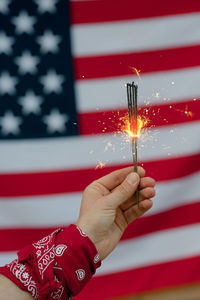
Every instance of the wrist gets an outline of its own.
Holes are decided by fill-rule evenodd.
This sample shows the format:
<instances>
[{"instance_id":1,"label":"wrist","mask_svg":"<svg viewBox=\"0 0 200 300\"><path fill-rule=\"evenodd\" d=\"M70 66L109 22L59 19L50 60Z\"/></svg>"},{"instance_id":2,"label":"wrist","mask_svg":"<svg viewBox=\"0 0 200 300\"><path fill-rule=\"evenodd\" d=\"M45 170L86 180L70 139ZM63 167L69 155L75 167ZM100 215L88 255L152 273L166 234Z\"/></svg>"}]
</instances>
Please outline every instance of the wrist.
<instances>
[{"instance_id":1,"label":"wrist","mask_svg":"<svg viewBox=\"0 0 200 300\"><path fill-rule=\"evenodd\" d=\"M94 234L91 232L90 228L91 227L86 224L83 224L82 222L78 220L75 225L81 230L81 232L87 236L93 244L101 258L100 250L98 245L98 241Z\"/></svg>"}]
</instances>

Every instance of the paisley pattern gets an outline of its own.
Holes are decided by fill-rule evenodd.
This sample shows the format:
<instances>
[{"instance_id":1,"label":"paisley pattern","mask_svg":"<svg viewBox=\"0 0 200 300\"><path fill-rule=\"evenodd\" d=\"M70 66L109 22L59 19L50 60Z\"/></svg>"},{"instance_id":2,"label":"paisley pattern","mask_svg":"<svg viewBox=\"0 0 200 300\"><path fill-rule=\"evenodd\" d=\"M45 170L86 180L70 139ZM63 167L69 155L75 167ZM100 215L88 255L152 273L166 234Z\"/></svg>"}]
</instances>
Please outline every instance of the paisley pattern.
<instances>
[{"instance_id":1,"label":"paisley pattern","mask_svg":"<svg viewBox=\"0 0 200 300\"><path fill-rule=\"evenodd\" d=\"M72 299L85 285L95 272L96 268L100 266L100 257L93 244L82 230L75 225L71 225L64 230L58 229L39 241L22 249L18 253L18 258L4 267L7 271L12 273L16 278L12 281L21 288L20 281L28 292L37 300L43 300L47 299L52 300L63 300ZM70 286L66 286L66 279L71 277ZM66 240L67 246L65 243Z\"/></svg>"},{"instance_id":2,"label":"paisley pattern","mask_svg":"<svg viewBox=\"0 0 200 300\"><path fill-rule=\"evenodd\" d=\"M64 252L67 248L67 246L63 244L59 245L58 244L55 248L55 255L57 256L61 256L65 253Z\"/></svg>"},{"instance_id":3,"label":"paisley pattern","mask_svg":"<svg viewBox=\"0 0 200 300\"><path fill-rule=\"evenodd\" d=\"M24 264L18 263L18 261L17 259L15 260L9 264L6 265L6 266L15 277L20 280L20 281L27 289L35 299L38 299L39 295L38 294L38 290L36 284L37 283L33 280L32 276L29 275L29 272Z\"/></svg>"}]
</instances>

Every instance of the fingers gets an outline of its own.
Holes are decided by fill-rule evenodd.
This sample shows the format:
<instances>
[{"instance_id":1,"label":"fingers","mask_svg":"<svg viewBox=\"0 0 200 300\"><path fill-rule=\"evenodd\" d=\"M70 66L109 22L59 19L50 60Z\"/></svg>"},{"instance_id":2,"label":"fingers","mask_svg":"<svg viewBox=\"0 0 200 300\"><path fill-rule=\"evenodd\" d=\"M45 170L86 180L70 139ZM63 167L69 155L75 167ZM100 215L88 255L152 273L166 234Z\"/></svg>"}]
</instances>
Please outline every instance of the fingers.
<instances>
[{"instance_id":1,"label":"fingers","mask_svg":"<svg viewBox=\"0 0 200 300\"><path fill-rule=\"evenodd\" d=\"M141 216L146 212L152 207L153 203L151 199L146 199L139 203L139 207L136 205L132 206L127 210L124 212L124 216L126 220L127 224L129 224L135 220L137 218Z\"/></svg>"},{"instance_id":2,"label":"fingers","mask_svg":"<svg viewBox=\"0 0 200 300\"><path fill-rule=\"evenodd\" d=\"M154 190L155 185L155 181L153 178L147 177L145 177L140 180L139 190L139 201L143 201L142 200L151 198L155 196L155 188ZM120 205L120 207L122 210L123 211L127 210L127 209L136 203L136 199L135 196L133 196L126 201Z\"/></svg>"},{"instance_id":3,"label":"fingers","mask_svg":"<svg viewBox=\"0 0 200 300\"><path fill-rule=\"evenodd\" d=\"M139 200L140 202L146 199L149 199L154 197L155 195L155 189L152 187L147 187L139 191ZM128 209L132 206L136 204L136 200L135 196L133 196L126 201L120 205L121 210L124 211Z\"/></svg>"},{"instance_id":4,"label":"fingers","mask_svg":"<svg viewBox=\"0 0 200 300\"><path fill-rule=\"evenodd\" d=\"M104 186L105 187L109 190L112 190L122 183L128 175L129 174L134 171L134 170L133 166L125 168L118 170L117 170L97 180L97 182ZM141 178L145 176L145 171L142 167L138 167L138 173Z\"/></svg>"},{"instance_id":5,"label":"fingers","mask_svg":"<svg viewBox=\"0 0 200 300\"><path fill-rule=\"evenodd\" d=\"M111 193L107 196L106 197L107 204L113 206L111 207L116 208L121 204L129 199L135 192L139 184L140 178L137 173L133 173L132 171L126 178L119 186L114 189L112 193Z\"/></svg>"},{"instance_id":6,"label":"fingers","mask_svg":"<svg viewBox=\"0 0 200 300\"><path fill-rule=\"evenodd\" d=\"M142 189L148 187L155 187L156 182L155 181L153 178L149 177L145 177L141 179L140 182L139 189Z\"/></svg>"}]
</instances>

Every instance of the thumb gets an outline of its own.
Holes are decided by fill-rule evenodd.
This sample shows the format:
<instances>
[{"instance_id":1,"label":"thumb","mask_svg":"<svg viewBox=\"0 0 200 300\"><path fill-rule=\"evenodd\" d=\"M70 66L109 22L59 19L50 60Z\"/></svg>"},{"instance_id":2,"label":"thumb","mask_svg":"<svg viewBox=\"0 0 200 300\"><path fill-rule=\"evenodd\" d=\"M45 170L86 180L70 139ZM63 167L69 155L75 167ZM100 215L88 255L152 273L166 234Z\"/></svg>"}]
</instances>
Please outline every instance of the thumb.
<instances>
[{"instance_id":1,"label":"thumb","mask_svg":"<svg viewBox=\"0 0 200 300\"><path fill-rule=\"evenodd\" d=\"M136 191L139 184L140 179L139 174L131 172L126 178L108 197L109 199L109 203L111 203L112 204L114 208L116 208L121 204L130 198Z\"/></svg>"}]
</instances>

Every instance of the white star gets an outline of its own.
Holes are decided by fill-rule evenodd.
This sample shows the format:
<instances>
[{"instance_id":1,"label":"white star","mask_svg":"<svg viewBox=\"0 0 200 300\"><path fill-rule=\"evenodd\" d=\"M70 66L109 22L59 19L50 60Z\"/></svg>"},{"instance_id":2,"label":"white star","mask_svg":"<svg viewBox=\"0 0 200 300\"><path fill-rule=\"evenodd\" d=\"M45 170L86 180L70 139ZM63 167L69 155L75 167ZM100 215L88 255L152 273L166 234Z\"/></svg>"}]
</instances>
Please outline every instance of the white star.
<instances>
[{"instance_id":1,"label":"white star","mask_svg":"<svg viewBox=\"0 0 200 300\"><path fill-rule=\"evenodd\" d=\"M2 95L8 93L6 94L14 95L16 91L16 89L15 85L17 84L18 80L17 81L16 77L11 77L9 73L7 71L3 71L0 76L0 95Z\"/></svg>"},{"instance_id":2,"label":"white star","mask_svg":"<svg viewBox=\"0 0 200 300\"><path fill-rule=\"evenodd\" d=\"M52 109L50 115L48 115L43 117L43 121L47 126L47 130L50 134L55 132L59 132L61 133L65 132L66 128L66 127L65 123L68 122L69 119L67 115L66 114L62 114L56 109Z\"/></svg>"},{"instance_id":3,"label":"white star","mask_svg":"<svg viewBox=\"0 0 200 300\"><path fill-rule=\"evenodd\" d=\"M2 54L3 53L8 55L12 53L12 51L11 47L15 40L13 37L9 37L4 33L6 32L0 31L0 54Z\"/></svg>"},{"instance_id":4,"label":"white star","mask_svg":"<svg viewBox=\"0 0 200 300\"><path fill-rule=\"evenodd\" d=\"M22 121L20 117L16 117L11 111L6 111L5 115L2 117L0 117L0 124L2 133L5 135L11 134L16 135L20 133L20 131L19 127L22 122Z\"/></svg>"},{"instance_id":5,"label":"white star","mask_svg":"<svg viewBox=\"0 0 200 300\"><path fill-rule=\"evenodd\" d=\"M15 59L15 63L18 65L19 69L19 73L24 74L28 73L31 74L35 74L37 71L36 65L39 63L39 58L35 56L32 56L30 52L26 50L25 50L20 57L16 57Z\"/></svg>"},{"instance_id":6,"label":"white star","mask_svg":"<svg viewBox=\"0 0 200 300\"><path fill-rule=\"evenodd\" d=\"M57 35L54 35L52 31L48 30L46 30L43 35L37 38L37 41L40 45L42 54L43 53L49 53L47 52L57 53L58 51L58 45L61 41L61 37Z\"/></svg>"},{"instance_id":7,"label":"white star","mask_svg":"<svg viewBox=\"0 0 200 300\"><path fill-rule=\"evenodd\" d=\"M58 1L59 0L35 0L35 1L38 6L38 10L40 14L41 12L41 14L46 12L53 13L56 11L56 7L55 7Z\"/></svg>"},{"instance_id":8,"label":"white star","mask_svg":"<svg viewBox=\"0 0 200 300\"><path fill-rule=\"evenodd\" d=\"M44 92L48 94L53 92L56 93L61 93L63 88L61 86L65 79L63 75L59 75L53 70L49 70L47 74L45 76L41 76L40 78L40 82L43 84L44 88Z\"/></svg>"},{"instance_id":9,"label":"white star","mask_svg":"<svg viewBox=\"0 0 200 300\"><path fill-rule=\"evenodd\" d=\"M8 14L9 10L8 7L11 2L11 0L0 0L0 12L4 14Z\"/></svg>"},{"instance_id":10,"label":"white star","mask_svg":"<svg viewBox=\"0 0 200 300\"><path fill-rule=\"evenodd\" d=\"M42 97L40 96L36 96L32 90L28 90L25 95L25 96L19 98L19 101L18 101L22 107L22 110L23 114L27 115L31 113L35 114L39 114L41 111L41 110L40 106L43 101Z\"/></svg>"},{"instance_id":11,"label":"white star","mask_svg":"<svg viewBox=\"0 0 200 300\"><path fill-rule=\"evenodd\" d=\"M14 17L12 18L12 22L16 27L15 29L17 34L20 34L25 33L29 34L33 33L34 29L33 27L36 22L36 17L31 16L25 11L21 11L19 15L20 16Z\"/></svg>"}]
</instances>

